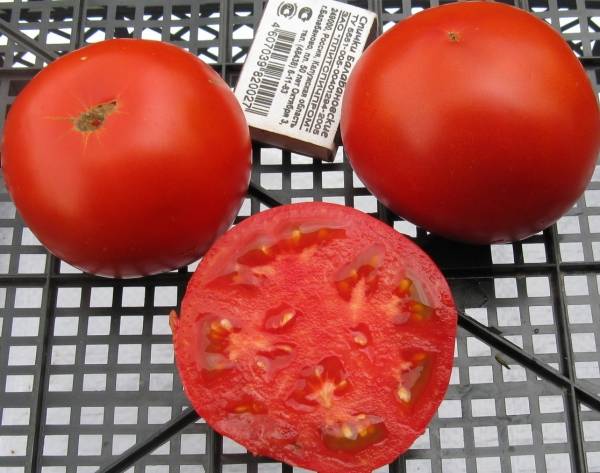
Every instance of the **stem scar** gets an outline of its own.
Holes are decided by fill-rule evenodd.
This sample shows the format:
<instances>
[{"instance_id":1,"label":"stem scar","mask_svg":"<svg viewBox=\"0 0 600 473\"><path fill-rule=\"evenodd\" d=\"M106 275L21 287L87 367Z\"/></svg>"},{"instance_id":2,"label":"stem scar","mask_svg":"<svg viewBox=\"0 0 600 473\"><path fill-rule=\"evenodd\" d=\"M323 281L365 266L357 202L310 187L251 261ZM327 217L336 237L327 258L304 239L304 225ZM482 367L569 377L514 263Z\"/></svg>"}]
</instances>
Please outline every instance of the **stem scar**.
<instances>
[{"instance_id":1,"label":"stem scar","mask_svg":"<svg viewBox=\"0 0 600 473\"><path fill-rule=\"evenodd\" d=\"M453 31L449 31L451 32L448 32L448 36L451 42L459 42L460 38L461 40L459 33Z\"/></svg>"},{"instance_id":2,"label":"stem scar","mask_svg":"<svg viewBox=\"0 0 600 473\"><path fill-rule=\"evenodd\" d=\"M87 133L94 132L102 126L107 116L113 113L116 109L118 104L116 100L111 100L111 101L99 104L91 107L76 117L72 118L73 125L76 130L83 133Z\"/></svg>"}]
</instances>

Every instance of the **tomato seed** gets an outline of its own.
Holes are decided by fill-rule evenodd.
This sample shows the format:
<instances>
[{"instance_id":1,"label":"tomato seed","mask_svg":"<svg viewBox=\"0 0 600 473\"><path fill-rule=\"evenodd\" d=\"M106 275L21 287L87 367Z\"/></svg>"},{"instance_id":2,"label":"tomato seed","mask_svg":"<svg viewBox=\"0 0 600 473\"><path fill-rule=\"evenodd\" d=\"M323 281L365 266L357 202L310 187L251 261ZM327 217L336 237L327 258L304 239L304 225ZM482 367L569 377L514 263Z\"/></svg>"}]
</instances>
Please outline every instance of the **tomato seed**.
<instances>
[{"instance_id":1,"label":"tomato seed","mask_svg":"<svg viewBox=\"0 0 600 473\"><path fill-rule=\"evenodd\" d=\"M231 322L227 319L221 319L220 324L223 328L229 332L230 332L233 330L233 326Z\"/></svg>"},{"instance_id":2,"label":"tomato seed","mask_svg":"<svg viewBox=\"0 0 600 473\"><path fill-rule=\"evenodd\" d=\"M368 326L365 324L359 324L358 326L354 327L350 330L352 335L353 342L357 345L362 348L366 347L371 341L371 335Z\"/></svg>"},{"instance_id":3,"label":"tomato seed","mask_svg":"<svg viewBox=\"0 0 600 473\"><path fill-rule=\"evenodd\" d=\"M412 280L407 278L402 278L404 279L401 279L394 293L400 297L404 297L410 294L413 284Z\"/></svg>"},{"instance_id":4,"label":"tomato seed","mask_svg":"<svg viewBox=\"0 0 600 473\"><path fill-rule=\"evenodd\" d=\"M398 399L406 403L410 402L411 398L411 391L402 385L400 385L397 390L397 395Z\"/></svg>"}]
</instances>

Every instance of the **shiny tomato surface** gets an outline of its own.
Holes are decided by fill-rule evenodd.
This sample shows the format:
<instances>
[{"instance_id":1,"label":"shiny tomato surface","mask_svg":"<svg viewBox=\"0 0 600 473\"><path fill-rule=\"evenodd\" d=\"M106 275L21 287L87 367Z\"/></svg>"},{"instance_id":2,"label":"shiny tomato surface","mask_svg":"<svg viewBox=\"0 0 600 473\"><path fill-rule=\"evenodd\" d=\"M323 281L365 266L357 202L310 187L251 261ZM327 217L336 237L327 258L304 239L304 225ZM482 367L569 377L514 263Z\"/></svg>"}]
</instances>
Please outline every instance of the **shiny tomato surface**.
<instances>
[{"instance_id":1,"label":"shiny tomato surface","mask_svg":"<svg viewBox=\"0 0 600 473\"><path fill-rule=\"evenodd\" d=\"M344 96L341 129L345 149L357 174L369 189L385 204L398 214L430 231L449 238L475 243L487 243L519 240L542 230L553 223L571 207L584 190L593 172L600 143L600 117L596 96L582 66L561 36L546 23L527 12L501 3L469 1L428 9L397 24L375 41L359 60L351 76Z\"/></svg>"},{"instance_id":2,"label":"shiny tomato surface","mask_svg":"<svg viewBox=\"0 0 600 473\"><path fill-rule=\"evenodd\" d=\"M4 131L2 165L8 188L23 219L43 244L58 257L83 270L100 275L126 277L151 274L176 268L197 259L232 222L247 190L251 160L251 144L244 116L228 85L209 67L194 56L175 46L153 41L120 39L107 41L85 47L56 60L35 76L16 99L10 110Z\"/></svg>"},{"instance_id":3,"label":"shiny tomato surface","mask_svg":"<svg viewBox=\"0 0 600 473\"><path fill-rule=\"evenodd\" d=\"M279 207L248 218L221 237L208 252L192 278L184 298L180 316L171 315L176 361L186 394L199 414L216 430L247 447L254 454L263 455L323 473L364 473L395 459L422 434L444 397L451 373L457 320L455 307L447 283L433 262L412 242L383 223L354 209L326 203L305 203Z\"/></svg>"}]
</instances>

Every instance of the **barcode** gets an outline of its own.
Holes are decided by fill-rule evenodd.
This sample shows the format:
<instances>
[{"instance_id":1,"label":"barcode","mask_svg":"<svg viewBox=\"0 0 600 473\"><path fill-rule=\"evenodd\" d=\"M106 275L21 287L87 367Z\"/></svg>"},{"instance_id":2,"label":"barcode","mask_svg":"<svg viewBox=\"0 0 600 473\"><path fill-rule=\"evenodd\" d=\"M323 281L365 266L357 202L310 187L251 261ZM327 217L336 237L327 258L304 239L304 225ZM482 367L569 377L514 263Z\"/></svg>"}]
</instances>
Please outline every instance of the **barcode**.
<instances>
[{"instance_id":1,"label":"barcode","mask_svg":"<svg viewBox=\"0 0 600 473\"><path fill-rule=\"evenodd\" d=\"M263 73L262 78L251 106L246 108L246 111L262 116L266 117L271 109L275 96L284 72L284 69L292 49L296 36L296 32L274 29L277 34L269 60L266 65L259 70Z\"/></svg>"}]
</instances>

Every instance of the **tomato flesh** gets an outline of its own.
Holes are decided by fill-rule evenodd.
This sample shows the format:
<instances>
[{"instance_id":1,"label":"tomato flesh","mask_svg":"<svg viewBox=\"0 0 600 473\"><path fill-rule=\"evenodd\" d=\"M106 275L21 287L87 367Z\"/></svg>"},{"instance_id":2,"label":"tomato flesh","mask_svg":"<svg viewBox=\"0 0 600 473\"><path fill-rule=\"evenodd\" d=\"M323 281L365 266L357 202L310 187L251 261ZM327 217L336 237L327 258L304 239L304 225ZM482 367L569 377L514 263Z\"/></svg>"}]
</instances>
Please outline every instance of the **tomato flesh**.
<instances>
[{"instance_id":1,"label":"tomato flesh","mask_svg":"<svg viewBox=\"0 0 600 473\"><path fill-rule=\"evenodd\" d=\"M395 459L423 432L446 392L451 369L456 328L456 312L447 283L430 259L410 241L380 221L353 209L333 204L307 203L280 207L250 217L220 238L206 255L189 284L180 315L171 314L177 364L186 391L194 407L217 431L236 440L252 452L324 473L366 472Z\"/></svg>"}]
</instances>

